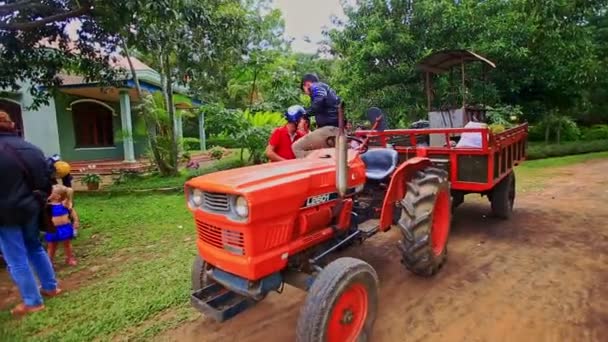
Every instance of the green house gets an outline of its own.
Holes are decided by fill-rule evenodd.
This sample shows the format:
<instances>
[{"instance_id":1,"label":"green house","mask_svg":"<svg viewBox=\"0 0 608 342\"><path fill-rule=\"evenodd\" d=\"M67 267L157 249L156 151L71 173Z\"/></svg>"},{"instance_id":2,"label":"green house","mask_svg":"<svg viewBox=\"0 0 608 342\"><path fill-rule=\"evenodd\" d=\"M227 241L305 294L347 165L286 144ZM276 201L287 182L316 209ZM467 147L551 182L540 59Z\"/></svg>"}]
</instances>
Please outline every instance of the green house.
<instances>
[{"instance_id":1,"label":"green house","mask_svg":"<svg viewBox=\"0 0 608 342\"><path fill-rule=\"evenodd\" d=\"M8 112L18 128L18 132L28 141L40 147L46 155L60 154L64 160L77 164L83 164L95 162L135 163L142 158L147 149L147 142L143 120L134 113L133 107L139 100L131 74L121 82L121 86L108 88L95 83L86 83L81 76L61 75L63 83L48 105L44 105L35 110L28 109L33 100L29 92L30 84L22 84L18 92L0 92L0 110ZM142 88L151 92L161 91L159 73L135 58L131 58ZM187 96L187 88L175 86L175 107L180 108L190 108L198 106L200 102ZM129 70L126 58L118 58L114 65ZM177 135L182 136L182 121L178 116L175 123ZM201 141L204 141L204 130L200 129ZM198 120L202 127L202 117Z\"/></svg>"}]
</instances>

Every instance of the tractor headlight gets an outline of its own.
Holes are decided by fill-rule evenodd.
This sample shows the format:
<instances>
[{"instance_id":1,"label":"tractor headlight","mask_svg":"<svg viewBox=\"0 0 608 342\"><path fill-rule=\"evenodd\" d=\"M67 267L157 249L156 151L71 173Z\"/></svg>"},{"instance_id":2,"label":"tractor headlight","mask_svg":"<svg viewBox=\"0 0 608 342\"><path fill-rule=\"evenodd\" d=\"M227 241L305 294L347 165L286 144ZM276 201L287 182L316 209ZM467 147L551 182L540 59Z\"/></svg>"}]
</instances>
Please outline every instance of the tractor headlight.
<instances>
[{"instance_id":1,"label":"tractor headlight","mask_svg":"<svg viewBox=\"0 0 608 342\"><path fill-rule=\"evenodd\" d=\"M237 215L243 218L244 218L248 217L249 211L248 203L246 199L242 196L238 196L236 199L235 204L235 211Z\"/></svg>"},{"instance_id":2,"label":"tractor headlight","mask_svg":"<svg viewBox=\"0 0 608 342\"><path fill-rule=\"evenodd\" d=\"M204 195L202 191L198 189L193 189L191 195L191 200L192 204L196 207L201 207L203 203L204 197Z\"/></svg>"}]
</instances>

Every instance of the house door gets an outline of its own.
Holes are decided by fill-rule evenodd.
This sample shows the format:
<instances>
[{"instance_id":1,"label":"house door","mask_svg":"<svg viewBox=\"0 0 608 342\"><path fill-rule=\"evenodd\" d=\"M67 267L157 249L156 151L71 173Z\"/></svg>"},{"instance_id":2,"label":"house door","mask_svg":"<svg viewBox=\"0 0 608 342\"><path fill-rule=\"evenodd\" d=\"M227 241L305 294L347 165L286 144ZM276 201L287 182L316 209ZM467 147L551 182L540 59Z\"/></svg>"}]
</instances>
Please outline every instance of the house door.
<instances>
[{"instance_id":1,"label":"house door","mask_svg":"<svg viewBox=\"0 0 608 342\"><path fill-rule=\"evenodd\" d=\"M8 113L11 119L15 124L16 131L19 136L23 137L23 123L22 116L21 107L19 103L4 99L0 99L0 111L4 111Z\"/></svg>"}]
</instances>

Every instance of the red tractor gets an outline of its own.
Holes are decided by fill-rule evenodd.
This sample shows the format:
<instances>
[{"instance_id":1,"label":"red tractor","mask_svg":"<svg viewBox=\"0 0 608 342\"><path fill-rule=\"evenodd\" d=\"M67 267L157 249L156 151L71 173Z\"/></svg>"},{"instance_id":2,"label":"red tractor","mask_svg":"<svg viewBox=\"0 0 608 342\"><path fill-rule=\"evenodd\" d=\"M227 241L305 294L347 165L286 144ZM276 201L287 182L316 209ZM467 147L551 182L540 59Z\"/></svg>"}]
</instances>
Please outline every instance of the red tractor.
<instances>
[{"instance_id":1,"label":"red tractor","mask_svg":"<svg viewBox=\"0 0 608 342\"><path fill-rule=\"evenodd\" d=\"M490 196L494 213L507 218L513 207L515 189L512 168L525 158L527 128L525 124L498 134L492 134L488 128L440 128L357 132L358 137L347 137L343 126L336 138L336 148L315 151L305 158L217 172L192 179L185 184L187 202L196 222L198 255L193 263L191 303L199 311L220 321L229 319L263 299L272 291L281 293L285 283L309 292L298 319L296 333L298 341L350 341L370 339L378 304L378 277L374 269L363 260L345 257L328 262L328 255L397 226L403 235L398 244L405 268L420 276L432 276L445 264L450 230L453 199L468 193L479 193ZM482 143L480 147L455 147L447 140L467 134L479 135ZM443 135L445 144L422 147L420 136ZM348 140L358 141L359 149L347 149ZM395 137L404 144L389 146ZM368 220L378 220L375 225L361 225ZM457 59L463 63L468 51ZM443 65L434 65L436 71Z\"/></svg>"}]
</instances>

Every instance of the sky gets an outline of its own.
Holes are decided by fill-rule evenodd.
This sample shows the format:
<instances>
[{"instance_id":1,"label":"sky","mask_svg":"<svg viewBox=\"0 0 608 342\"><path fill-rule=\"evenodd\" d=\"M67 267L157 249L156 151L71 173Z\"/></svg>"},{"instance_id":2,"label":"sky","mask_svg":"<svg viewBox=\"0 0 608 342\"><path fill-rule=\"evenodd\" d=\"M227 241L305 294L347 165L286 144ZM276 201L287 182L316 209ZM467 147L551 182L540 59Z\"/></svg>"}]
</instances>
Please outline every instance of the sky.
<instances>
[{"instance_id":1,"label":"sky","mask_svg":"<svg viewBox=\"0 0 608 342\"><path fill-rule=\"evenodd\" d=\"M284 18L286 35L295 39L292 43L292 50L298 52L313 53L317 52L318 47L316 43L323 39L322 33L323 29L332 27L331 20L331 16L335 16L344 21L345 16L339 0L271 0L274 7L280 9ZM68 26L68 31L71 35L75 35L76 30L80 24L75 22ZM347 0L347 3L353 4L354 0ZM305 37L309 37L310 42L307 42Z\"/></svg>"},{"instance_id":2,"label":"sky","mask_svg":"<svg viewBox=\"0 0 608 342\"><path fill-rule=\"evenodd\" d=\"M283 15L285 22L286 35L295 39L292 44L292 49L297 52L315 53L317 49L316 41L317 42L323 39L322 33L323 27L331 27L331 16L334 15L343 20L345 16L340 4L340 0L272 0L274 7L280 9ZM307 35L310 39L311 43L304 41Z\"/></svg>"}]
</instances>

